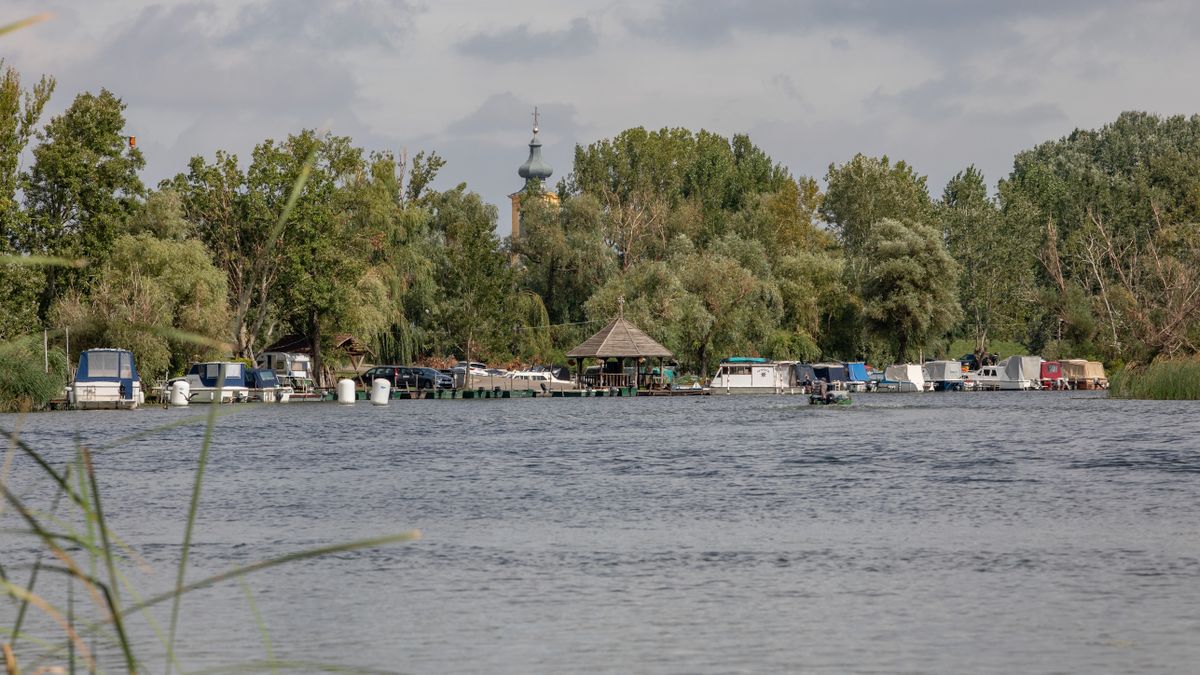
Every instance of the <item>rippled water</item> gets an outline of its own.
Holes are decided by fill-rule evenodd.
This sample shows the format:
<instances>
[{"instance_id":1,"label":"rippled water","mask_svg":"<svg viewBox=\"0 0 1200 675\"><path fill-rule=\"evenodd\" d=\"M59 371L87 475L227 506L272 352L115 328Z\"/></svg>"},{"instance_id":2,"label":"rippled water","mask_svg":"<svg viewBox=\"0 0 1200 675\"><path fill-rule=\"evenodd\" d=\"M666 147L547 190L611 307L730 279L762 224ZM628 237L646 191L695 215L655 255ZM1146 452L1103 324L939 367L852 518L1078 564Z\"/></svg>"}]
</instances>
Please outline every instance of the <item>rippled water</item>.
<instances>
[{"instance_id":1,"label":"rippled water","mask_svg":"<svg viewBox=\"0 0 1200 675\"><path fill-rule=\"evenodd\" d=\"M1195 672L1200 659L1200 424L1197 404L1112 401L1084 393L859 395L850 408L809 407L799 398L582 399L394 402L387 407L298 404L246 409L220 419L205 483L189 579L299 549L419 528L422 541L299 562L248 578L277 657L416 673L715 673L816 672L830 673ZM143 594L170 588L203 427L192 424L102 451L95 460L107 510L118 533L143 557L153 573L127 566ZM228 583L187 596L181 615L181 662L192 670L264 658L267 651L242 587ZM129 432L204 413L194 409L42 414L24 418L22 436L60 462L70 457L76 434L95 447ZM20 457L10 480L15 492L44 509L50 492ZM149 672L162 672L162 649L143 619L132 628ZM33 556L31 541L6 530L0 536L5 565ZM12 625L12 603L0 607L2 626ZM9 508L0 526L17 527Z\"/></svg>"}]
</instances>

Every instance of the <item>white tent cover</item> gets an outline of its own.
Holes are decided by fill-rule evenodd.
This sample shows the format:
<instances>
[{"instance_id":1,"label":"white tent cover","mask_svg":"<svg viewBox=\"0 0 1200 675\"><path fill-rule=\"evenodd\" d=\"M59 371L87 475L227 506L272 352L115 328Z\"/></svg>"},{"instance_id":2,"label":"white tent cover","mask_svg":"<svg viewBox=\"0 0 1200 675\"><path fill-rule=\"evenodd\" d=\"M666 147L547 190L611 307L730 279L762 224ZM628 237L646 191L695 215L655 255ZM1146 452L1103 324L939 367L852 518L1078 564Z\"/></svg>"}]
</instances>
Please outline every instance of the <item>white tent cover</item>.
<instances>
[{"instance_id":1,"label":"white tent cover","mask_svg":"<svg viewBox=\"0 0 1200 675\"><path fill-rule=\"evenodd\" d=\"M925 379L921 365L911 364L899 364L888 366L885 370L885 380L901 382L911 382L916 385L918 389L924 389Z\"/></svg>"}]
</instances>

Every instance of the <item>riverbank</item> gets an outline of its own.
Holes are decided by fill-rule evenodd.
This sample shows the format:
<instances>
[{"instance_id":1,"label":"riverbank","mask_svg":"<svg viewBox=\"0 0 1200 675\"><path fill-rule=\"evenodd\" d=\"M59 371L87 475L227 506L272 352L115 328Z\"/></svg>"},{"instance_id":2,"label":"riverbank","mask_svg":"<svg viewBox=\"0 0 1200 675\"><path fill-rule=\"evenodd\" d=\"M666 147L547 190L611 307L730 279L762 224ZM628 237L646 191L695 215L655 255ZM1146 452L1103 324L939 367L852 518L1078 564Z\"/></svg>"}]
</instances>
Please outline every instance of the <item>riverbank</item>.
<instances>
[{"instance_id":1,"label":"riverbank","mask_svg":"<svg viewBox=\"0 0 1200 675\"><path fill-rule=\"evenodd\" d=\"M1154 400L1200 400L1200 359L1174 359L1157 361L1146 366L1128 366L1122 369L1111 377L1110 397L1115 398Z\"/></svg>"}]
</instances>

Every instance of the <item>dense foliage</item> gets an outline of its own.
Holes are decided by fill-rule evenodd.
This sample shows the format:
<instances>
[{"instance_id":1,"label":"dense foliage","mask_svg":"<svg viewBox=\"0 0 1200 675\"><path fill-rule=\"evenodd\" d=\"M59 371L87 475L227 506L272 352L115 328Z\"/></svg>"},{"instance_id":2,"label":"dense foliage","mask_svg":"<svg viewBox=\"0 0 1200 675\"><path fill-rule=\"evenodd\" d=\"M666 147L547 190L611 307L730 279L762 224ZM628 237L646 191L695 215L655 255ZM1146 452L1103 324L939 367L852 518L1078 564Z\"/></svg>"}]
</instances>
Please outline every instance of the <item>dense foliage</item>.
<instances>
[{"instance_id":1,"label":"dense foliage","mask_svg":"<svg viewBox=\"0 0 1200 675\"><path fill-rule=\"evenodd\" d=\"M683 369L705 374L731 353L782 358L889 361L944 356L951 342L966 340L980 353L996 342L1018 343L1029 352L1139 363L1200 352L1200 119L1127 113L1098 131L1080 131L1017 154L1011 174L991 187L973 166L954 176L935 200L918 170L903 161L860 155L830 166L824 180L792 175L743 134L728 138L707 131L631 129L575 150L574 167L551 196L534 182L522 194L522 236L513 242L496 236L497 210L463 185L441 192L429 188L445 164L435 153L400 156L360 148L349 138L308 130L258 144L244 161L222 149L190 161L177 176L148 191L138 177L144 158L124 137L124 103L110 91L83 95L42 127L41 113L55 86L49 78L24 88L17 73L0 65L0 256L0 338L70 328L73 348L131 346L150 375L174 372L226 344L234 357L251 358L284 335L301 336L321 361L334 335L348 333L367 339L378 362L409 362L436 355L499 362L552 362L620 311L676 353ZM28 264L20 256L53 256L53 265Z\"/></svg>"}]
</instances>

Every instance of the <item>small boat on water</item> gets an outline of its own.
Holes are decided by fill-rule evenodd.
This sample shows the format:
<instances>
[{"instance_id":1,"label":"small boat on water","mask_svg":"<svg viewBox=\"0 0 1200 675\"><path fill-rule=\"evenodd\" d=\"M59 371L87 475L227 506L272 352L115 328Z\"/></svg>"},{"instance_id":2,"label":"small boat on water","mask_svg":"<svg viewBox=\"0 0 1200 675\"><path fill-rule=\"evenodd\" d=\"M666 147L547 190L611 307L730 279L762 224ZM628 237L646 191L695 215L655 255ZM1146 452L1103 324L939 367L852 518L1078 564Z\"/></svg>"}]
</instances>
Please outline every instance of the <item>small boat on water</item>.
<instances>
[{"instance_id":1,"label":"small boat on water","mask_svg":"<svg viewBox=\"0 0 1200 675\"><path fill-rule=\"evenodd\" d=\"M775 362L764 358L752 357L731 357L722 361L709 386L710 392L715 395L754 394L785 394L800 393L801 387L796 383L794 364L790 362Z\"/></svg>"},{"instance_id":2,"label":"small boat on water","mask_svg":"<svg viewBox=\"0 0 1200 675\"><path fill-rule=\"evenodd\" d=\"M189 402L194 403L217 403L244 402L250 400L250 387L247 380L247 368L241 362L205 362L192 364L184 378L177 378L168 382L165 389L170 390L171 384L178 379L184 379L189 386Z\"/></svg>"},{"instance_id":3,"label":"small boat on water","mask_svg":"<svg viewBox=\"0 0 1200 675\"><path fill-rule=\"evenodd\" d=\"M129 350L104 348L87 350L81 353L75 376L68 390L68 404L75 409L116 408L132 409L145 402L133 354Z\"/></svg>"}]
</instances>

